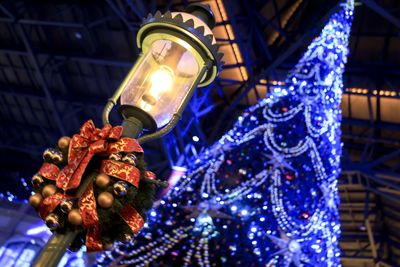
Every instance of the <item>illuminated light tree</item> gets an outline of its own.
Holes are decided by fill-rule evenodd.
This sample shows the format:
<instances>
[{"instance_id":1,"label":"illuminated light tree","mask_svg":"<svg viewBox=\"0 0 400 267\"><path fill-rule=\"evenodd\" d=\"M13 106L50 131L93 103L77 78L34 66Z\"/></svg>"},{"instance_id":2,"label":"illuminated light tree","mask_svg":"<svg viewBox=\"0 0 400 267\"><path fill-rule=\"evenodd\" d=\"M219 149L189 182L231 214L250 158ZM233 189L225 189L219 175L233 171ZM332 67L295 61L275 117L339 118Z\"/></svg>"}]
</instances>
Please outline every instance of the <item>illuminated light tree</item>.
<instances>
[{"instance_id":1,"label":"illuminated light tree","mask_svg":"<svg viewBox=\"0 0 400 267\"><path fill-rule=\"evenodd\" d=\"M240 116L234 127L214 145L201 154L189 170L150 213L148 225L133 244L116 244L113 250L102 255L98 260L99 265L114 263L136 266L217 266L340 266L340 251L338 245L340 230L338 207L339 201L337 186L337 178L340 172L341 141L340 136L342 77L348 51L348 41L351 25L354 2L349 0L333 15L318 37L312 42L304 55L290 73L282 86L276 86L271 94Z\"/></svg>"}]
</instances>

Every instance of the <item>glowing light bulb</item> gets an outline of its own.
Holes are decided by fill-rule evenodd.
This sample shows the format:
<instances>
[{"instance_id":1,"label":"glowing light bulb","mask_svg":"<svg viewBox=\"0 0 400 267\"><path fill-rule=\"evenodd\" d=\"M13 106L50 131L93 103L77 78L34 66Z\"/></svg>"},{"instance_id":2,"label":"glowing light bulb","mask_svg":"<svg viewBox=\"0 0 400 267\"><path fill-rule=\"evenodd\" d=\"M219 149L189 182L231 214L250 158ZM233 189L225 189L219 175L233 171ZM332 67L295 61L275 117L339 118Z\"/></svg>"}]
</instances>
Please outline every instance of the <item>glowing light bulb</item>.
<instances>
[{"instance_id":1,"label":"glowing light bulb","mask_svg":"<svg viewBox=\"0 0 400 267\"><path fill-rule=\"evenodd\" d=\"M173 74L171 69L165 66L162 66L162 67L154 72L151 77L152 86L151 91L153 90L162 91L166 91L171 89L173 81Z\"/></svg>"},{"instance_id":2,"label":"glowing light bulb","mask_svg":"<svg viewBox=\"0 0 400 267\"><path fill-rule=\"evenodd\" d=\"M142 108L147 111L151 109L158 101L163 93L170 90L172 88L174 75L172 70L166 66L162 66L152 73L150 79L151 87L147 93L142 96L143 104Z\"/></svg>"}]
</instances>

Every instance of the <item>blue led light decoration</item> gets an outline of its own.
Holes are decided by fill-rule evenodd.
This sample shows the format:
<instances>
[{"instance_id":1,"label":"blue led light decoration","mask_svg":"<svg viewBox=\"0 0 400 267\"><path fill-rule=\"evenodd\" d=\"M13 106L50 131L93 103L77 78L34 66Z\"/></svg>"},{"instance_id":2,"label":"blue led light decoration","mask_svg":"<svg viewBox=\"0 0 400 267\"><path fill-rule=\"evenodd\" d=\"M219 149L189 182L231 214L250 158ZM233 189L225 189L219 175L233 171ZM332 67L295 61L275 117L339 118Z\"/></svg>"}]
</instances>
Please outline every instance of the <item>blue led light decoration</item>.
<instances>
[{"instance_id":1,"label":"blue led light decoration","mask_svg":"<svg viewBox=\"0 0 400 267\"><path fill-rule=\"evenodd\" d=\"M346 60L354 3L349 0L331 18L318 37L313 41L304 55L290 73L282 86L275 87L271 94L241 115L233 128L214 145L203 153L189 170L152 212L147 227L132 244L115 244L114 249L102 255L98 260L98 265L107 265L111 262L136 266L169 266L328 266L340 267L338 240L340 233L338 206L339 202L337 182L342 144L340 140L341 101L343 84L342 77Z\"/></svg>"}]
</instances>

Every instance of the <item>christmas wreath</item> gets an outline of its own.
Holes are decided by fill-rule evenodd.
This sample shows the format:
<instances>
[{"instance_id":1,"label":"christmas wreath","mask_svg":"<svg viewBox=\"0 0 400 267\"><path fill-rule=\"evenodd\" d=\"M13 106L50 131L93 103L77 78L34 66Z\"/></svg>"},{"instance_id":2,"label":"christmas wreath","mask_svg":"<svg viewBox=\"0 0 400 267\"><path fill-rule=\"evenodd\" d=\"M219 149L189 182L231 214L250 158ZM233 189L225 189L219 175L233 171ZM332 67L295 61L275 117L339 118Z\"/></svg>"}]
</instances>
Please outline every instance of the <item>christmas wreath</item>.
<instances>
[{"instance_id":1,"label":"christmas wreath","mask_svg":"<svg viewBox=\"0 0 400 267\"><path fill-rule=\"evenodd\" d=\"M75 134L72 138L63 137L58 140L58 149L50 148L45 150L43 155L44 163L32 179L35 194L30 197L29 202L37 211L48 227L54 232L63 233L67 231L78 231L79 233L70 246L70 250L78 250L84 243L89 251L97 251L109 248L116 240L123 241L130 240L143 226L146 219L146 211L152 207L154 201L156 185L167 186L165 182L158 181L153 173L146 170L143 150L135 138L122 137L122 126L113 127L109 124L100 129L96 128L92 121L87 121L81 128L79 134Z\"/></svg>"}]
</instances>

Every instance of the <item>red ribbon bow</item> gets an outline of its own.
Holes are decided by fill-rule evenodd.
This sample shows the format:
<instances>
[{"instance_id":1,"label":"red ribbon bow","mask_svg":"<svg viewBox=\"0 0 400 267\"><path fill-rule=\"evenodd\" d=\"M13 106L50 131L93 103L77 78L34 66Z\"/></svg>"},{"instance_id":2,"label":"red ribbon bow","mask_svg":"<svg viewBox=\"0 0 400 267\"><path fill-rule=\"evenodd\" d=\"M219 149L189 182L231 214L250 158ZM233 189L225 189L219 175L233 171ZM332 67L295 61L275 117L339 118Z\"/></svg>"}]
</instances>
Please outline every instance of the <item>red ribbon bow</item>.
<instances>
[{"instance_id":1,"label":"red ribbon bow","mask_svg":"<svg viewBox=\"0 0 400 267\"><path fill-rule=\"evenodd\" d=\"M62 188L64 191L78 187L80 184L82 176L87 166L94 155L108 151L107 150L107 139L116 140L120 138L122 133L122 126L113 127L107 123L101 130L96 128L91 120L83 125L80 130L80 134L74 134L70 143L68 157L68 165L62 169L62 170L58 175L56 182L57 187Z\"/></svg>"},{"instance_id":2,"label":"red ribbon bow","mask_svg":"<svg viewBox=\"0 0 400 267\"><path fill-rule=\"evenodd\" d=\"M80 128L80 133L73 136L70 143L68 157L68 162L66 166L60 170L56 165L49 163L44 163L40 169L39 174L48 179L56 181L56 186L64 191L64 193L58 193L44 199L39 209L39 214L44 220L63 200L73 198L65 193L68 190L79 187L83 175L92 158L96 155L102 156L107 158L111 154L121 152L129 153L134 152L143 154L143 150L136 139L128 138L121 138L123 128L120 126L113 127L108 124L101 129L96 128L90 119ZM101 229L96 210L96 203L92 184L91 183L79 200L79 210L83 220L83 227L87 230L86 241L87 251L97 251L102 249L101 236ZM139 186L140 176L140 171L134 166L121 162L104 159L101 164L100 171L125 181L137 187ZM127 205L121 210L120 215L135 234L144 226L144 220L136 210L130 205Z\"/></svg>"}]
</instances>

